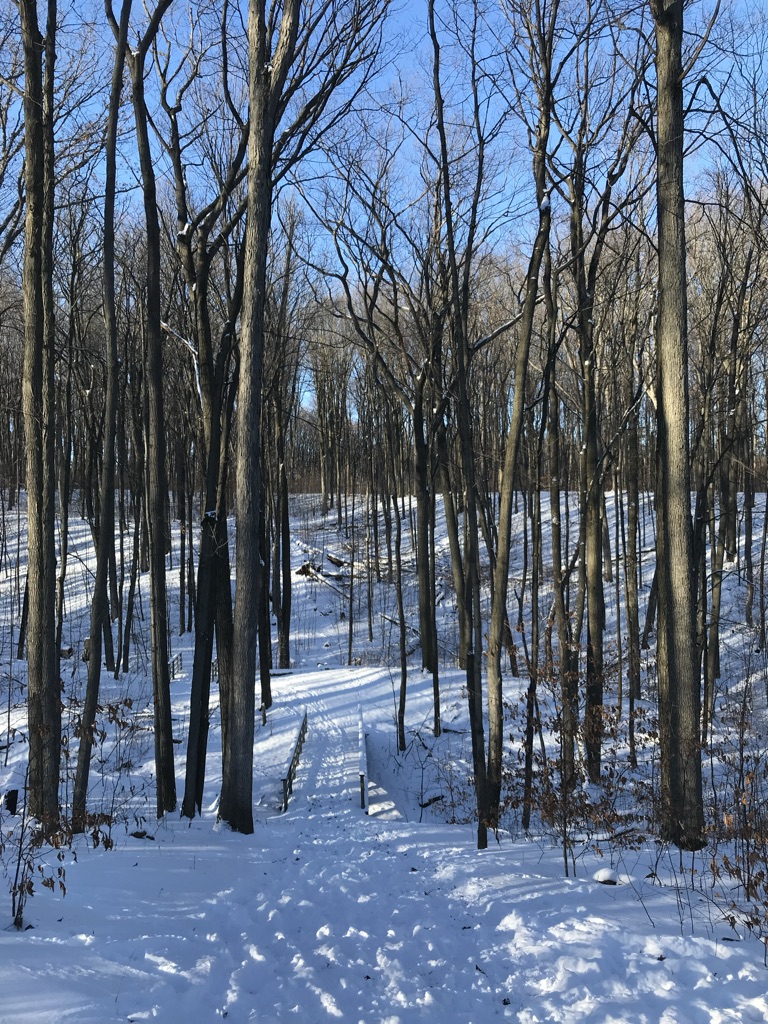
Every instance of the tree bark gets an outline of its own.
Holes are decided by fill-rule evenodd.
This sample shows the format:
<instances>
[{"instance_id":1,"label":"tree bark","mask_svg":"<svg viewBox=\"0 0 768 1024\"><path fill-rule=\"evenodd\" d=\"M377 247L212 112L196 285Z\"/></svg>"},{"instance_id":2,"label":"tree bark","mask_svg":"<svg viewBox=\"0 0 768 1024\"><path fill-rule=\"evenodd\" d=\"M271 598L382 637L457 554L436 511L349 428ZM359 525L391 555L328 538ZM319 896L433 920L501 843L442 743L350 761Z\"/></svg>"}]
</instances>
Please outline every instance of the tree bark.
<instances>
[{"instance_id":1,"label":"tree bark","mask_svg":"<svg viewBox=\"0 0 768 1024\"><path fill-rule=\"evenodd\" d=\"M548 242L551 222L550 202L546 189L546 162L551 116L551 95L545 90L539 97L539 121L533 156L533 176L538 208L537 232L527 270L521 322L518 333L518 345L515 363L514 392L511 419L506 443L501 485L496 560L493 583L493 597L488 644L488 693L489 715L488 771L491 824L497 825L501 788L502 753L504 729L503 719L501 657L507 613L508 580L512 533L511 522L515 480L519 472L518 462L524 420L526 383L531 340L533 335L540 272ZM548 87L548 77L542 73L542 83Z\"/></svg>"},{"instance_id":2,"label":"tree bark","mask_svg":"<svg viewBox=\"0 0 768 1024\"><path fill-rule=\"evenodd\" d=\"M701 703L700 682L696 668L696 636L694 606L696 568L693 561L688 423L688 367L684 180L683 175L684 127L682 50L684 0L651 0L657 43L656 61L658 104L657 127L657 198L659 289L656 331L658 426L656 476L658 615L658 662L661 775L662 835L683 849L701 848L704 828L699 728Z\"/></svg>"},{"instance_id":3,"label":"tree bark","mask_svg":"<svg viewBox=\"0 0 768 1024\"><path fill-rule=\"evenodd\" d=\"M151 648L154 706L154 731L156 774L156 809L158 818L176 808L175 766L172 733L168 647L167 597L165 565L168 505L163 387L163 353L161 319L161 240L154 168L148 132L149 117L144 96L145 61L149 47L172 0L160 0L137 50L128 50L128 65L131 76L137 143L142 182L146 230L146 304L144 330L145 336L145 464L146 486L145 519L147 528L150 580Z\"/></svg>"},{"instance_id":4,"label":"tree bark","mask_svg":"<svg viewBox=\"0 0 768 1024\"><path fill-rule=\"evenodd\" d=\"M22 0L19 4L24 55L25 176L26 198L25 244L22 277L24 309L24 354L22 396L27 459L26 480L28 499L28 579L34 582L29 588L28 667L29 779L29 814L40 821L48 837L58 828L61 731L61 712L58 655L55 644L55 567L54 518L55 470L54 447L54 337L52 276L53 188L53 103L56 15L56 0L48 0L46 37L41 37L35 0Z\"/></svg>"},{"instance_id":5,"label":"tree bark","mask_svg":"<svg viewBox=\"0 0 768 1024\"><path fill-rule=\"evenodd\" d=\"M250 129L248 143L247 204L243 307L240 346L240 371L237 414L238 442L236 460L236 584L233 641L234 670L228 710L228 744L223 753L223 777L219 816L237 832L253 832L252 792L253 780L254 687L256 671L257 619L254 613L260 600L261 572L258 548L261 484L261 400L264 347L264 316L272 190L272 156L279 101L294 55L299 23L300 0L286 0L282 7L278 40L275 53L271 54L265 0L250 0L248 25Z\"/></svg>"},{"instance_id":6,"label":"tree bark","mask_svg":"<svg viewBox=\"0 0 768 1024\"><path fill-rule=\"evenodd\" d=\"M433 59L432 70L436 124L440 146L440 176L445 227L446 249L453 315L452 322L456 365L457 405L456 416L464 490L464 599L470 647L467 653L467 693L473 756L474 780L478 815L477 836L477 849L486 849L489 818L489 804L483 711L482 676L482 657L483 635L480 604L479 560L474 448L468 387L468 293L466 277L460 279L459 262L454 231L453 197L441 74L441 50L435 23L435 0L430 0L428 7L429 34L432 43ZM462 262L465 276L471 263L473 242L470 238L466 244ZM476 196L473 217L477 214ZM483 179L479 171L478 183Z\"/></svg>"},{"instance_id":7,"label":"tree bark","mask_svg":"<svg viewBox=\"0 0 768 1024\"><path fill-rule=\"evenodd\" d=\"M108 582L110 551L114 552L114 505L116 454L115 450L119 380L118 344L115 293L114 232L116 180L116 154L119 108L131 5L132 0L124 0L117 37L107 125L104 218L103 291L106 344L106 367L105 430L101 485L101 515L98 533L96 570L90 617L90 639L91 643L85 701L81 721L77 766L72 803L72 827L75 832L85 831L86 823L86 800L101 670L102 628L110 629Z\"/></svg>"}]
</instances>

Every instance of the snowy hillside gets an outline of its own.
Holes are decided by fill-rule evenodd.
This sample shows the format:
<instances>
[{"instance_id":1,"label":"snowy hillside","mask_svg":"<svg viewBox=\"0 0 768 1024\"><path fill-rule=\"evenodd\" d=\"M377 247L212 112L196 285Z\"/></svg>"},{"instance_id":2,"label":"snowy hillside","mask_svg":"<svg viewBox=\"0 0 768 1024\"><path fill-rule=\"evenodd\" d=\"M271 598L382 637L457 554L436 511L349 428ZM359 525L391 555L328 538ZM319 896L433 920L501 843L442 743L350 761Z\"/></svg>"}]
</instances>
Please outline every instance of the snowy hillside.
<instances>
[{"instance_id":1,"label":"snowy hillside","mask_svg":"<svg viewBox=\"0 0 768 1024\"><path fill-rule=\"evenodd\" d=\"M294 575L294 669L273 678L274 707L255 731L255 829L251 837L230 833L215 824L221 772L219 718L212 721L204 815L191 823L175 815L153 820L152 751L147 711L150 688L142 664L118 682L103 673L103 736L91 776L92 834L58 850L32 848L21 817L0 808L6 889L25 865L35 889L25 905L26 931L12 929L9 895L0 904L8 928L0 932L0 1023L5 1024L80 1024L156 1020L165 1024L231 1021L374 1024L479 1024L488 1020L689 1024L768 1020L768 970L764 945L740 920L728 921L727 906L708 870L708 853L680 855L648 838L630 844L604 843L599 835L572 836L566 878L559 836L541 820L527 835L519 832L511 799L508 829L483 853L476 852L467 766L470 743L461 672L441 669L443 737L432 737L432 680L413 663L408 677L407 752L398 753L394 720L399 670L380 665L389 616L383 584L377 598L375 642L355 634L355 665L347 666L347 620L342 614L343 581ZM0 790L23 786L25 712L20 696L25 664L12 659L12 581L4 574L2 676L5 719ZM65 729L70 729L86 678L79 655L87 606L88 528L76 523L72 544L80 560L69 575L67 626L75 652L66 664ZM172 686L179 794L182 790L193 640L188 633L172 640L182 665ZM331 543L316 533L306 513L296 520L293 555L295 568ZM305 710L308 728L291 800L284 812L281 778ZM360 807L360 712L366 733L368 814ZM442 631L451 622L448 597Z\"/></svg>"}]
</instances>

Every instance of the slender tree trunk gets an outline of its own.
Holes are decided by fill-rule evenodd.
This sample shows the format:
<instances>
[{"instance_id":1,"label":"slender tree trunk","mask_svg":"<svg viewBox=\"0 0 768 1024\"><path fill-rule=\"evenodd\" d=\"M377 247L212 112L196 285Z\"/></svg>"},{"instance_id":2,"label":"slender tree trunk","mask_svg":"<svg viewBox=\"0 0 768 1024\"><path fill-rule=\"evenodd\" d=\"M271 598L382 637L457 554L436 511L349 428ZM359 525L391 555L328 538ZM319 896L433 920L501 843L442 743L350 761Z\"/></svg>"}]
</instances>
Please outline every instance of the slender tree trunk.
<instances>
[{"instance_id":1,"label":"slender tree trunk","mask_svg":"<svg viewBox=\"0 0 768 1024\"><path fill-rule=\"evenodd\" d=\"M399 514L396 518L395 552L397 605L398 611L400 682L397 718L398 748L401 752L406 750L405 719L407 684L406 622L403 598L402 577L402 559L401 555L402 537L402 526ZM396 492L393 496L393 503L397 506L397 497Z\"/></svg>"},{"instance_id":2,"label":"slender tree trunk","mask_svg":"<svg viewBox=\"0 0 768 1024\"><path fill-rule=\"evenodd\" d=\"M280 444L279 448L280 456L278 461L279 509L279 521L275 525L275 531L279 531L281 539L281 559L280 570L282 578L278 639L278 664L281 669L289 669L291 664L290 653L290 642L292 597L289 493L286 462L285 435L281 410L279 433Z\"/></svg>"},{"instance_id":3,"label":"slender tree trunk","mask_svg":"<svg viewBox=\"0 0 768 1024\"><path fill-rule=\"evenodd\" d=\"M541 727L538 717L537 689L539 676L539 594L541 537L540 456L539 450L531 480L533 513L531 527L532 549L531 598L531 642L528 657L529 682L526 698L526 722L524 742L524 776L522 826L527 832L529 827L533 805L533 782L534 776L533 753L534 739L537 728L540 734ZM546 773L545 765L542 770Z\"/></svg>"},{"instance_id":4,"label":"slender tree trunk","mask_svg":"<svg viewBox=\"0 0 768 1024\"><path fill-rule=\"evenodd\" d=\"M58 572L57 577L55 646L57 651L61 650L65 607L65 587L68 564L69 514L71 482L72 414L72 369L74 338L74 327L71 311L68 335L68 354L64 400L63 421L60 425L61 447L57 446L56 459L58 468L59 530L60 539ZM71 295L75 291L70 279Z\"/></svg>"},{"instance_id":5,"label":"slender tree trunk","mask_svg":"<svg viewBox=\"0 0 768 1024\"><path fill-rule=\"evenodd\" d=\"M172 0L160 0L138 50L128 50L138 151L141 172L147 239L145 334L145 465L146 487L145 518L147 530L150 579L150 607L156 777L157 818L176 808L175 766L171 716L166 580L165 563L167 535L168 497L163 390L163 353L161 319L161 241L154 169L148 131L149 118L144 97L145 58L164 12L170 7Z\"/></svg>"},{"instance_id":6,"label":"slender tree trunk","mask_svg":"<svg viewBox=\"0 0 768 1024\"><path fill-rule=\"evenodd\" d=\"M544 289L548 323L548 353L549 397L547 402L550 511L551 545L553 564L554 604L559 644L559 665L561 712L560 738L561 756L561 782L564 803L568 799L575 786L576 772L576 738L578 726L578 655L574 644L567 601L567 571L563 563L563 538L561 508L561 491L560 406L556 381L557 351L555 334L556 328L556 285L552 278L551 258L547 248L544 267Z\"/></svg>"},{"instance_id":7,"label":"slender tree trunk","mask_svg":"<svg viewBox=\"0 0 768 1024\"><path fill-rule=\"evenodd\" d=\"M768 616L768 601L766 597L766 564L768 553L768 481L765 481L766 487L766 498L763 510L763 524L761 536L758 584L758 595L760 634L760 644L761 648L764 652L768 641L768 632L766 620Z\"/></svg>"},{"instance_id":8,"label":"slender tree trunk","mask_svg":"<svg viewBox=\"0 0 768 1024\"><path fill-rule=\"evenodd\" d=\"M366 508L367 512L366 525L365 556L366 586L366 605L368 636L368 642L372 644L374 639L373 626L373 582L372 559L372 543L371 530L374 517L373 490L374 485L371 474L369 478L366 499ZM372 468L372 459L369 459L369 472Z\"/></svg>"},{"instance_id":9,"label":"slender tree trunk","mask_svg":"<svg viewBox=\"0 0 768 1024\"><path fill-rule=\"evenodd\" d=\"M124 633L122 651L122 664L124 673L129 672L132 628L140 562L140 537L143 526L143 499L141 493L137 493L134 500L134 525L129 583L126 605Z\"/></svg>"},{"instance_id":10,"label":"slender tree trunk","mask_svg":"<svg viewBox=\"0 0 768 1024\"><path fill-rule=\"evenodd\" d=\"M208 421L206 444L205 508L202 517L198 577L195 599L195 643L190 694L190 713L182 815L191 818L202 809L209 720L211 666L215 634L217 639L217 655L219 662L219 690L226 690L222 665L226 656L222 650L222 638L230 638L231 632L225 627L221 632L217 626L217 617L222 611L218 589L229 570L228 550L224 539L226 535L226 496L229 459L228 451L234 384L226 397L222 392L222 382L231 351L229 327L222 337L215 371L207 368L208 375L215 378L204 391L204 416ZM231 603L231 593L227 584L226 600ZM190 586L195 578L190 564ZM222 702L222 719L227 715Z\"/></svg>"},{"instance_id":11,"label":"slender tree trunk","mask_svg":"<svg viewBox=\"0 0 768 1024\"><path fill-rule=\"evenodd\" d=\"M488 773L491 822L494 826L497 820L501 789L502 752L504 730L502 692L501 655L507 611L508 580L512 533L511 528L512 507L524 418L526 384L530 347L534 327L540 270L548 242L551 219L549 200L545 192L545 161L549 132L549 103L542 104L534 160L534 178L539 208L538 229L526 276L523 315L519 330L515 369L513 404L509 432L506 443L499 508L498 535L488 647L488 692L489 714Z\"/></svg>"},{"instance_id":12,"label":"slender tree trunk","mask_svg":"<svg viewBox=\"0 0 768 1024\"><path fill-rule=\"evenodd\" d=\"M21 609L21 614L19 628L19 633L17 645L16 658L20 661L24 659L28 633L29 607L29 570L25 578L25 580Z\"/></svg>"},{"instance_id":13,"label":"slender tree trunk","mask_svg":"<svg viewBox=\"0 0 768 1024\"><path fill-rule=\"evenodd\" d=\"M435 24L435 0L429 0L428 9L429 32L433 54L433 83L436 123L440 144L440 177L445 226L447 258L453 314L452 319L456 365L457 403L456 416L464 489L464 598L467 617L470 648L467 655L467 692L473 755L474 780L478 814L477 849L486 849L489 820L489 805L483 709L482 673L483 626L481 618L475 458L468 384L468 294L461 281L455 235L451 175L441 77L441 51ZM472 242L468 241L463 261L472 259Z\"/></svg>"},{"instance_id":14,"label":"slender tree trunk","mask_svg":"<svg viewBox=\"0 0 768 1024\"><path fill-rule=\"evenodd\" d=\"M641 698L640 685L641 679L638 577L638 550L639 490L638 479L639 465L637 419L633 412L627 425L625 448L625 458L622 464L626 488L627 504L625 553L625 591L627 626L628 685L630 696L630 716L633 710L634 700Z\"/></svg>"},{"instance_id":15,"label":"slender tree trunk","mask_svg":"<svg viewBox=\"0 0 768 1024\"><path fill-rule=\"evenodd\" d=\"M118 406L117 438L118 480L119 567L117 553L115 553L115 561L110 567L111 587L113 591L111 598L111 613L117 623L117 638L116 661L114 675L115 679L119 678L121 667L124 638L124 589L126 572L125 567L125 536L127 529L125 502L125 453L127 447L125 441L125 418L123 410Z\"/></svg>"},{"instance_id":16,"label":"slender tree trunk","mask_svg":"<svg viewBox=\"0 0 768 1024\"><path fill-rule=\"evenodd\" d=\"M192 541L193 531L193 505L194 497L191 488L187 496L186 518L187 522L188 551L187 562L184 570L187 575L187 589L186 630L189 634L196 626L194 611L196 599L194 548Z\"/></svg>"},{"instance_id":17,"label":"slender tree trunk","mask_svg":"<svg viewBox=\"0 0 768 1024\"><path fill-rule=\"evenodd\" d=\"M117 39L109 105L106 144L106 171L104 219L103 291L106 344L106 370L105 431L101 483L101 514L98 535L96 569L90 619L91 646L85 699L81 723L77 767L72 804L72 827L75 832L84 831L86 826L86 803L95 718L97 709L101 667L101 646L102 628L111 630L109 610L108 585L110 550L114 553L114 503L116 458L115 452L119 382L118 340L115 296L114 231L116 179L116 154L119 108L131 5L131 0L124 0Z\"/></svg>"},{"instance_id":18,"label":"slender tree trunk","mask_svg":"<svg viewBox=\"0 0 768 1024\"><path fill-rule=\"evenodd\" d=\"M356 547L355 513L356 509L355 496L355 474L353 469L351 475L351 491L352 499L351 504L350 563L349 586L347 606L347 617L348 639L347 662L348 666L353 665L354 617L354 595ZM348 465L347 475L349 479L350 470ZM398 526L401 523L398 518Z\"/></svg>"},{"instance_id":19,"label":"slender tree trunk","mask_svg":"<svg viewBox=\"0 0 768 1024\"><path fill-rule=\"evenodd\" d=\"M466 610L464 571L462 562L458 520L454 496L454 489L451 481L447 439L444 425L440 423L437 429L438 469L443 499L445 520L451 558L451 562L459 625L459 640L458 661L459 667L466 668L466 654L471 645L470 619Z\"/></svg>"},{"instance_id":20,"label":"slender tree trunk","mask_svg":"<svg viewBox=\"0 0 768 1024\"><path fill-rule=\"evenodd\" d=\"M186 625L186 591L187 569L187 458L180 441L177 446L178 486L177 511L179 522L180 534L179 573L179 603L178 607L179 635L183 636Z\"/></svg>"},{"instance_id":21,"label":"slender tree trunk","mask_svg":"<svg viewBox=\"0 0 768 1024\"><path fill-rule=\"evenodd\" d=\"M753 626L754 600L755 586L754 582L753 533L754 527L753 518L755 494L754 450L750 441L747 447L744 472L745 479L744 490L744 515L745 519L744 534L745 569L746 590L745 603L745 623L750 630Z\"/></svg>"},{"instance_id":22,"label":"slender tree trunk","mask_svg":"<svg viewBox=\"0 0 768 1024\"><path fill-rule=\"evenodd\" d=\"M233 618L229 543L226 517L221 519L220 556L217 560L217 571L219 575L216 588L216 641L219 695L222 732L222 748L226 746L229 730L229 710L231 706L231 692L233 684Z\"/></svg>"},{"instance_id":23,"label":"slender tree trunk","mask_svg":"<svg viewBox=\"0 0 768 1024\"><path fill-rule=\"evenodd\" d=\"M710 551L711 580L710 584L711 592L709 612L709 631L706 635L706 596L701 596L702 614L697 626L704 640L703 656L704 680L704 695L701 730L702 744L706 744L714 710L714 696L716 679L720 678L720 628L723 570L726 553L726 540L729 527L726 516L721 515L718 524L716 521L714 495L709 503L709 511L711 546ZM701 566L706 566L706 558L702 558Z\"/></svg>"},{"instance_id":24,"label":"slender tree trunk","mask_svg":"<svg viewBox=\"0 0 768 1024\"><path fill-rule=\"evenodd\" d=\"M603 725L603 645L605 622L605 607L602 572L603 559L602 544L601 507L602 499L600 478L597 471L595 397L593 381L591 401L587 402L588 408L583 479L585 490L585 535L587 614L587 645L586 706L584 724L584 736L588 776L593 783L599 782L600 778Z\"/></svg>"},{"instance_id":25,"label":"slender tree trunk","mask_svg":"<svg viewBox=\"0 0 768 1024\"><path fill-rule=\"evenodd\" d=\"M258 666L260 683L261 705L265 709L272 705L271 686L272 648L269 587L270 567L270 556L268 532L266 481L262 476L262 495L261 512L259 521L260 584L258 612Z\"/></svg>"},{"instance_id":26,"label":"slender tree trunk","mask_svg":"<svg viewBox=\"0 0 768 1024\"><path fill-rule=\"evenodd\" d=\"M436 608L436 571L435 548L435 500L434 483L431 483L430 490L429 532L430 554L430 586L432 610L432 643L434 654L432 671L433 707L433 733L438 738L442 732L439 673L437 621Z\"/></svg>"},{"instance_id":27,"label":"slender tree trunk","mask_svg":"<svg viewBox=\"0 0 768 1024\"><path fill-rule=\"evenodd\" d=\"M436 653L433 647L434 615L433 594L430 587L429 511L430 507L429 464L423 409L425 374L417 382L413 413L415 477L417 505L417 568L419 611L419 623L422 657L422 668L431 672L436 664Z\"/></svg>"}]
</instances>

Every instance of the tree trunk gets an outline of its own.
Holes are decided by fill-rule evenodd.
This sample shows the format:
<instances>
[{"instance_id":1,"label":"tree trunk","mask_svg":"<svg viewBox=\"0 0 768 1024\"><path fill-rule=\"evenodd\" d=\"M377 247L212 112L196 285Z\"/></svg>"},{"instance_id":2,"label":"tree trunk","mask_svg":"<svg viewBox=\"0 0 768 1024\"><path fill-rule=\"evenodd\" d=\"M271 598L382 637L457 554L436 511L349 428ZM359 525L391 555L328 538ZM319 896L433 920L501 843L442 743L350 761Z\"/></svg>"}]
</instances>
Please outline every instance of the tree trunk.
<instances>
[{"instance_id":1,"label":"tree trunk","mask_svg":"<svg viewBox=\"0 0 768 1024\"><path fill-rule=\"evenodd\" d=\"M106 342L106 384L104 446L101 482L101 516L98 534L96 570L90 617L91 646L85 699L81 723L77 768L72 801L72 827L74 832L83 832L86 826L86 803L95 718L97 709L101 668L101 649L102 628L111 630L109 613L108 582L110 551L114 552L114 503L116 459L115 452L119 382L118 342L115 295L114 233L116 177L116 149L119 111L131 0L124 0L116 48L110 96L106 143L106 172L104 216L103 293Z\"/></svg>"},{"instance_id":2,"label":"tree trunk","mask_svg":"<svg viewBox=\"0 0 768 1024\"><path fill-rule=\"evenodd\" d=\"M622 465L626 487L627 509L625 551L625 591L627 627L628 685L630 697L630 717L633 712L635 700L640 699L640 678L641 674L638 579L638 556L639 486L638 481L639 461L637 418L633 412L627 425L624 459Z\"/></svg>"},{"instance_id":3,"label":"tree trunk","mask_svg":"<svg viewBox=\"0 0 768 1024\"><path fill-rule=\"evenodd\" d=\"M548 241L551 219L549 200L545 192L545 159L548 142L550 113L547 102L540 107L539 129L534 156L534 179L539 207L538 229L526 276L523 313L518 335L512 414L506 444L500 499L498 535L488 647L488 681L489 727L488 772L491 821L496 823L500 799L503 737L504 733L502 694L501 656L507 612L508 581L511 544L511 520L515 480L518 473L518 460L524 420L526 383L530 346L534 328L540 269Z\"/></svg>"},{"instance_id":4,"label":"tree trunk","mask_svg":"<svg viewBox=\"0 0 768 1024\"><path fill-rule=\"evenodd\" d=\"M489 804L483 711L482 676L483 631L481 618L475 458L468 384L468 292L459 275L459 260L454 233L453 197L445 115L441 79L440 46L435 24L435 0L429 0L428 9L429 30L433 54L433 82L436 124L440 145L440 175L452 309L453 340L456 364L457 405L456 417L464 490L464 598L470 647L467 653L467 693L473 756L474 781L478 815L477 838L478 849L486 849L489 820ZM472 255L471 240L462 258L466 266Z\"/></svg>"},{"instance_id":5,"label":"tree trunk","mask_svg":"<svg viewBox=\"0 0 768 1024\"><path fill-rule=\"evenodd\" d=\"M275 54L271 52L265 0L250 0L248 25L250 125L248 143L247 204L243 306L241 325L236 472L236 585L233 638L234 669L228 710L229 722L227 747L223 752L223 777L219 816L237 832L253 832L252 792L253 780L254 687L256 670L257 620L253 613L258 606L261 583L258 545L261 486L261 401L264 346L264 316L272 189L272 157L278 105L294 55L299 22L300 0L288 0L283 4Z\"/></svg>"},{"instance_id":6,"label":"tree trunk","mask_svg":"<svg viewBox=\"0 0 768 1024\"><path fill-rule=\"evenodd\" d=\"M429 462L423 411L423 393L425 378L423 374L417 382L413 413L415 480L417 504L417 543L416 547L419 612L419 626L423 669L432 672L436 663L436 652L433 647L434 619L433 593L430 587L430 546L429 542L430 506Z\"/></svg>"},{"instance_id":7,"label":"tree trunk","mask_svg":"<svg viewBox=\"0 0 768 1024\"><path fill-rule=\"evenodd\" d=\"M281 539L281 561L280 570L282 578L278 636L278 664L281 669L289 669L291 664L290 655L290 644L292 597L289 492L286 463L285 440L285 431L282 421L282 411L281 409L279 431L279 449L280 455L278 460L279 512L279 520L275 525L275 531L279 531Z\"/></svg>"},{"instance_id":8,"label":"tree trunk","mask_svg":"<svg viewBox=\"0 0 768 1024\"><path fill-rule=\"evenodd\" d=\"M471 646L471 634L470 619L466 610L464 572L461 554L458 520L454 495L454 487L451 480L447 438L444 423L439 423L437 429L438 471L442 492L445 520L451 558L451 562L459 625L458 667L465 668L467 652Z\"/></svg>"},{"instance_id":9,"label":"tree trunk","mask_svg":"<svg viewBox=\"0 0 768 1024\"><path fill-rule=\"evenodd\" d=\"M269 583L270 571L270 555L267 531L268 521L266 511L268 502L264 477L262 477L262 489L261 512L259 519L260 584L258 614L258 661L261 701L262 708L266 709L272 706L271 684L272 650Z\"/></svg>"},{"instance_id":10,"label":"tree trunk","mask_svg":"<svg viewBox=\"0 0 768 1024\"><path fill-rule=\"evenodd\" d=\"M229 441L236 384L233 380L227 390L226 377L232 354L232 338L229 322L224 326L215 363L212 359L205 293L208 277L205 262L198 269L195 299L202 307L198 322L204 324L199 341L204 356L200 367L205 435L205 505L202 517L197 586L195 592L195 642L190 693L190 713L182 815L192 818L202 807L209 721L211 666L215 634L219 669L219 691L227 691L224 662L229 663L232 651L222 652L222 641L231 638L231 631L226 625L219 631L218 618L222 613L231 619L231 592L228 584L229 558L226 539L227 485L229 466ZM194 574L190 549L190 592L194 589ZM226 580L226 593L220 601L219 589ZM222 702L222 723L226 716L226 708ZM230 603L229 611L224 611L224 600ZM239 297L232 305L239 305Z\"/></svg>"},{"instance_id":11,"label":"tree trunk","mask_svg":"<svg viewBox=\"0 0 768 1024\"><path fill-rule=\"evenodd\" d=\"M187 569L187 459L183 446L180 441L177 446L178 497L177 510L180 532L179 575L179 598L178 615L179 627L178 632L181 637L185 633L186 621L186 591Z\"/></svg>"},{"instance_id":12,"label":"tree trunk","mask_svg":"<svg viewBox=\"0 0 768 1024\"><path fill-rule=\"evenodd\" d=\"M549 398L547 403L550 511L550 519L555 619L558 629L561 718L560 731L562 800L565 807L575 786L576 774L576 739L578 724L578 654L574 644L567 600L567 571L563 563L563 538L561 510L561 492L560 407L556 378L557 357L556 332L556 284L552 279L551 257L547 248L544 266L544 291L547 310Z\"/></svg>"},{"instance_id":13,"label":"tree trunk","mask_svg":"<svg viewBox=\"0 0 768 1024\"><path fill-rule=\"evenodd\" d=\"M55 483L54 438L54 336L52 278L53 241L53 103L56 15L56 0L48 0L46 38L41 37L35 0L19 0L24 57L25 177L26 197L25 245L22 275L24 310L24 353L22 395L27 459L26 480L28 499L28 575L35 583L29 590L28 671L29 774L29 814L40 821L48 837L58 828L61 731L59 668L55 640L55 582L54 505Z\"/></svg>"},{"instance_id":14,"label":"tree trunk","mask_svg":"<svg viewBox=\"0 0 768 1024\"><path fill-rule=\"evenodd\" d=\"M140 537L143 526L143 498L141 492L135 495L134 506L134 525L128 594L126 604L125 620L122 651L122 664L124 674L128 672L130 667L130 655L132 628L140 560Z\"/></svg>"},{"instance_id":15,"label":"tree trunk","mask_svg":"<svg viewBox=\"0 0 768 1024\"><path fill-rule=\"evenodd\" d=\"M398 750L402 752L406 750L405 718L407 683L406 621L403 598L401 545L402 541L402 526L399 514L396 518L395 559L397 576L396 581L399 639L400 682L397 718ZM393 503L397 506L397 493L393 497Z\"/></svg>"},{"instance_id":16,"label":"tree trunk","mask_svg":"<svg viewBox=\"0 0 768 1024\"><path fill-rule=\"evenodd\" d=\"M150 580L150 607L156 777L156 807L158 819L176 807L175 765L172 732L168 654L167 596L165 564L167 530L168 498L163 390L163 355L161 319L161 240L154 169L148 131L149 118L144 96L145 58L162 16L173 0L160 0L138 50L128 50L138 151L141 172L146 228L146 279L145 342L145 466L146 486L145 519L147 531Z\"/></svg>"},{"instance_id":17,"label":"tree trunk","mask_svg":"<svg viewBox=\"0 0 768 1024\"><path fill-rule=\"evenodd\" d=\"M657 195L659 290L656 329L657 367L657 444L656 481L658 610L658 658L662 825L662 836L684 849L700 849L704 831L700 739L700 681L696 671L694 602L696 571L693 558L690 495L685 219L683 162L684 134L682 49L684 0L651 0L657 43L656 63L658 103L657 130Z\"/></svg>"}]
</instances>

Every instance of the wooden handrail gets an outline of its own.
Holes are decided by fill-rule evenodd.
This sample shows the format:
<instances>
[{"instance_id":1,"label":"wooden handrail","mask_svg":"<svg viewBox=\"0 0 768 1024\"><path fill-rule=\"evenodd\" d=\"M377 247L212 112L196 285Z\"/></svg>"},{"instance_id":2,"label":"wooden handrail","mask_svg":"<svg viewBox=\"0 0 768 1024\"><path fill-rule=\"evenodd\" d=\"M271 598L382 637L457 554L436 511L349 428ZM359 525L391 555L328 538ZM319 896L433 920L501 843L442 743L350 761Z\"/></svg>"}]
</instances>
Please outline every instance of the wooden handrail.
<instances>
[{"instance_id":1,"label":"wooden handrail","mask_svg":"<svg viewBox=\"0 0 768 1024\"><path fill-rule=\"evenodd\" d=\"M283 802L282 809L284 813L287 809L289 798L293 791L293 784L308 726L307 721L307 713L305 708L303 716L292 750L291 758L287 763L287 767L281 779L283 790Z\"/></svg>"},{"instance_id":2,"label":"wooden handrail","mask_svg":"<svg viewBox=\"0 0 768 1024\"><path fill-rule=\"evenodd\" d=\"M366 737L362 710L362 706L359 710L359 771L361 808L367 814L369 809L368 800L368 788L367 784L368 778L367 753Z\"/></svg>"}]
</instances>

